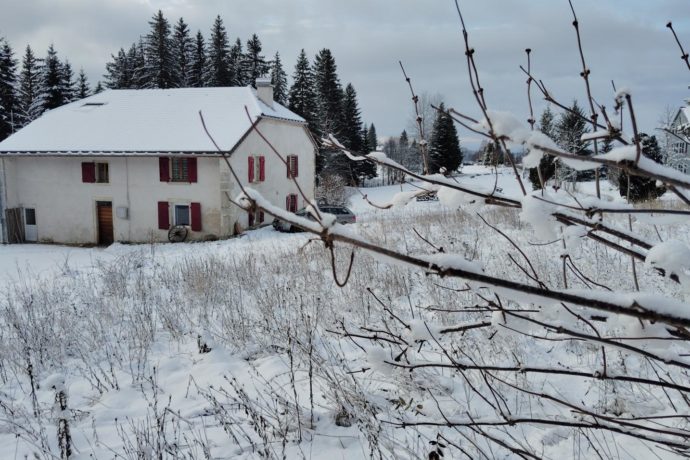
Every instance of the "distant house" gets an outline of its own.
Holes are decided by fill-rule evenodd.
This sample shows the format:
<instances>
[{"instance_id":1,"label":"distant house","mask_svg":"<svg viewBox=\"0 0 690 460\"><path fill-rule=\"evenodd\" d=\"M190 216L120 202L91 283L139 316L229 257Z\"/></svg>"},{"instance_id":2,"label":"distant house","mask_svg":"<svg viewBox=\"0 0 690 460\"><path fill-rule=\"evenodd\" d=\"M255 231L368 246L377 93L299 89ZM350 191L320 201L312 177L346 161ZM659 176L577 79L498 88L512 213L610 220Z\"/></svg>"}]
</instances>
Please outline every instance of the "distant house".
<instances>
[{"instance_id":1,"label":"distant house","mask_svg":"<svg viewBox=\"0 0 690 460\"><path fill-rule=\"evenodd\" d=\"M170 227L180 225L187 227L188 239L201 240L231 235L240 229L260 224L267 217L260 213L248 213L231 203L241 192L225 161L204 131L199 116L201 111L209 131L244 184L256 189L274 204L294 210L305 205L290 177L296 175L309 200L313 199L316 146L308 131L305 120L274 101L272 87L260 79L257 90L247 87L133 90L110 90L52 110L0 143L0 233L2 242L48 242L78 244L108 244L114 241L131 242L167 241ZM253 123L282 155L289 156L289 168L282 162L252 128Z\"/></svg>"},{"instance_id":2,"label":"distant house","mask_svg":"<svg viewBox=\"0 0 690 460\"><path fill-rule=\"evenodd\" d=\"M667 154L666 163L671 166L685 173L690 173L690 99L688 99L685 106L680 108L675 115L668 129L671 133L667 133L670 150Z\"/></svg>"}]
</instances>

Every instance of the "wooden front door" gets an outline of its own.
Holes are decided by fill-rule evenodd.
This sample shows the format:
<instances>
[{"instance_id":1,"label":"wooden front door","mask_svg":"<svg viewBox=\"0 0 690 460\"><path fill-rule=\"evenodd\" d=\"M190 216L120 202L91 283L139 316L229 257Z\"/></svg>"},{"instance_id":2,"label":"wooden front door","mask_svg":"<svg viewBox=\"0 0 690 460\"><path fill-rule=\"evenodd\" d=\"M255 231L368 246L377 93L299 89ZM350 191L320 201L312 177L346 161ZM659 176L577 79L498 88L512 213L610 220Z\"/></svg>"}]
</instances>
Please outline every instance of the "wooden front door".
<instances>
[{"instance_id":1,"label":"wooden front door","mask_svg":"<svg viewBox=\"0 0 690 460\"><path fill-rule=\"evenodd\" d=\"M97 201L96 205L97 209L98 235L98 245L109 245L114 242L113 229L112 202Z\"/></svg>"}]
</instances>

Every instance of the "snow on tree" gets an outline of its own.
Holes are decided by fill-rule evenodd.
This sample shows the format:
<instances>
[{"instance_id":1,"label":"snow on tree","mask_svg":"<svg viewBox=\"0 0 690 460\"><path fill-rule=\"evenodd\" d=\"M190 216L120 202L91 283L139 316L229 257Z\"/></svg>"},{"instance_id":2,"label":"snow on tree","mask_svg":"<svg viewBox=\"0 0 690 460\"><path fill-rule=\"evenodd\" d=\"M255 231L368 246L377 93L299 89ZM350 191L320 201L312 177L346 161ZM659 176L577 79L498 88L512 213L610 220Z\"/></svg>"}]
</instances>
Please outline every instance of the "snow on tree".
<instances>
[{"instance_id":1,"label":"snow on tree","mask_svg":"<svg viewBox=\"0 0 690 460\"><path fill-rule=\"evenodd\" d=\"M343 130L342 108L343 104L343 93L340 81L337 72L337 66L334 58L330 50L324 48L316 55L313 66L314 80L314 86L316 94L317 110L318 116L319 132L331 134L336 137L340 136Z\"/></svg>"},{"instance_id":2,"label":"snow on tree","mask_svg":"<svg viewBox=\"0 0 690 460\"><path fill-rule=\"evenodd\" d=\"M248 85L255 86L256 79L265 76L269 70L269 66L265 59L264 55L261 54L262 50L262 44L257 34L253 34L251 38L247 40L244 54L242 57L240 66L241 72L241 84L244 86Z\"/></svg>"},{"instance_id":3,"label":"snow on tree","mask_svg":"<svg viewBox=\"0 0 690 460\"><path fill-rule=\"evenodd\" d=\"M101 82L102 81L98 81L95 88L94 89L93 94L98 94L104 91L104 88Z\"/></svg>"},{"instance_id":4,"label":"snow on tree","mask_svg":"<svg viewBox=\"0 0 690 460\"><path fill-rule=\"evenodd\" d=\"M555 126L556 141L560 147L569 152L573 152L580 156L588 156L593 153L589 148L590 142L584 141L581 137L590 131L589 125L587 121L587 115L575 100L571 107L561 114ZM561 163L557 167L558 182L566 182L564 181L576 182L582 180L591 180L594 176L593 172L578 172Z\"/></svg>"},{"instance_id":5,"label":"snow on tree","mask_svg":"<svg viewBox=\"0 0 690 460\"><path fill-rule=\"evenodd\" d=\"M302 49L298 57L292 77L293 84L290 88L288 96L288 108L305 119L308 123L311 131L316 138L320 138L319 126L317 122L316 99L314 76L308 59L304 49Z\"/></svg>"},{"instance_id":6,"label":"snow on tree","mask_svg":"<svg viewBox=\"0 0 690 460\"><path fill-rule=\"evenodd\" d=\"M22 68L19 76L18 107L21 118L20 124L22 126L34 120L42 114L44 105L44 93L42 90L42 81L41 64L40 60L36 58L30 46L28 44L22 60Z\"/></svg>"},{"instance_id":7,"label":"snow on tree","mask_svg":"<svg viewBox=\"0 0 690 460\"><path fill-rule=\"evenodd\" d=\"M444 170L447 175L456 170L462 164L462 153L456 128L452 119L445 111L445 105L441 103L433 125L430 139L429 148L430 174L437 173Z\"/></svg>"},{"instance_id":8,"label":"snow on tree","mask_svg":"<svg viewBox=\"0 0 690 460\"><path fill-rule=\"evenodd\" d=\"M60 76L61 84L63 88L63 93L65 98L65 102L71 102L77 99L77 82L74 78L74 73L72 69L71 64L67 60L61 65L60 72Z\"/></svg>"},{"instance_id":9,"label":"snow on tree","mask_svg":"<svg viewBox=\"0 0 690 460\"><path fill-rule=\"evenodd\" d=\"M220 86L233 86L233 76L230 71L229 64L229 47L228 36L223 21L219 14L216 18L212 27L210 39L208 43L207 57L208 67L205 81L207 86L217 87Z\"/></svg>"},{"instance_id":10,"label":"snow on tree","mask_svg":"<svg viewBox=\"0 0 690 460\"><path fill-rule=\"evenodd\" d=\"M283 68L279 53L277 51L271 64L271 83L273 86L273 94L274 100L282 105L286 105L287 103L288 92L287 81L287 76Z\"/></svg>"},{"instance_id":11,"label":"snow on tree","mask_svg":"<svg viewBox=\"0 0 690 460\"><path fill-rule=\"evenodd\" d=\"M232 86L246 86L247 84L244 77L242 69L242 60L244 55L242 42L238 37L230 49L228 57L228 67Z\"/></svg>"},{"instance_id":12,"label":"snow on tree","mask_svg":"<svg viewBox=\"0 0 690 460\"><path fill-rule=\"evenodd\" d=\"M58 57L57 52L52 44L48 48L46 57L43 62L41 69L41 87L43 103L42 111L53 109L59 107L68 102L68 95L66 94L65 79L63 66Z\"/></svg>"},{"instance_id":13,"label":"snow on tree","mask_svg":"<svg viewBox=\"0 0 690 460\"><path fill-rule=\"evenodd\" d=\"M343 122L344 120L342 139L345 146L352 151L360 155L370 153L365 148L361 135L362 129L361 115L355 89L351 83L348 83L345 89L343 101ZM349 171L351 184L349 185L361 185L364 180L372 178L376 176L376 167L373 163L364 161L358 162L350 162L344 155L340 155L340 157L336 157L338 162L344 162L344 171ZM334 172L335 164L330 164L331 172Z\"/></svg>"},{"instance_id":14,"label":"snow on tree","mask_svg":"<svg viewBox=\"0 0 690 460\"><path fill-rule=\"evenodd\" d=\"M145 66L142 75L145 88L175 88L174 63L170 25L160 9L152 18L149 22L150 30L144 39Z\"/></svg>"},{"instance_id":15,"label":"snow on tree","mask_svg":"<svg viewBox=\"0 0 690 460\"><path fill-rule=\"evenodd\" d=\"M184 88L192 86L193 65L193 57L195 50L195 45L190 33L189 27L181 17L173 28L171 43L171 49L173 65L172 69L173 83L175 87L180 87Z\"/></svg>"},{"instance_id":16,"label":"snow on tree","mask_svg":"<svg viewBox=\"0 0 690 460\"><path fill-rule=\"evenodd\" d=\"M378 138L376 130L374 123L371 123L367 131L368 141L369 146L372 151L376 150L378 146Z\"/></svg>"},{"instance_id":17,"label":"snow on tree","mask_svg":"<svg viewBox=\"0 0 690 460\"><path fill-rule=\"evenodd\" d=\"M91 90L89 85L88 80L83 68L81 68L78 75L76 93L76 99L82 99L91 95Z\"/></svg>"},{"instance_id":18,"label":"snow on tree","mask_svg":"<svg viewBox=\"0 0 690 460\"><path fill-rule=\"evenodd\" d=\"M4 38L0 37L0 141L4 139L14 132L15 128L19 123L18 116L18 103L16 91L17 79L17 62L14 57L14 53L10 45Z\"/></svg>"},{"instance_id":19,"label":"snow on tree","mask_svg":"<svg viewBox=\"0 0 690 460\"><path fill-rule=\"evenodd\" d=\"M202 32L198 31L194 40L190 64L190 70L189 83L191 87L201 87L205 86L204 74L207 66L206 45Z\"/></svg>"},{"instance_id":20,"label":"snow on tree","mask_svg":"<svg viewBox=\"0 0 690 460\"><path fill-rule=\"evenodd\" d=\"M130 58L122 47L116 55L111 55L111 61L106 63L106 72L104 76L105 82L105 86L109 89L125 89L133 87L133 78ZM136 47L134 47L134 52L136 52Z\"/></svg>"}]
</instances>

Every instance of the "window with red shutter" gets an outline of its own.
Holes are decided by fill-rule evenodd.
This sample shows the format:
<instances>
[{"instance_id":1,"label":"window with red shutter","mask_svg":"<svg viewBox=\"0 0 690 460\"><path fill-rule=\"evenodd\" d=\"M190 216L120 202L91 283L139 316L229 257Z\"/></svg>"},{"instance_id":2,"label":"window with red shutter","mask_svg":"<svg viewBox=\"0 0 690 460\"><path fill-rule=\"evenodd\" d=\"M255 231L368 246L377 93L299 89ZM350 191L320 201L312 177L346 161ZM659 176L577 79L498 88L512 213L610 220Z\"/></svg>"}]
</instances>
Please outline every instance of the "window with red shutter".
<instances>
[{"instance_id":1,"label":"window with red shutter","mask_svg":"<svg viewBox=\"0 0 690 460\"><path fill-rule=\"evenodd\" d=\"M249 210L247 211L248 217L248 227L253 227L255 224L255 214L253 210Z\"/></svg>"},{"instance_id":2,"label":"window with red shutter","mask_svg":"<svg viewBox=\"0 0 690 460\"><path fill-rule=\"evenodd\" d=\"M249 155L248 160L248 182L250 183L254 182L254 157Z\"/></svg>"},{"instance_id":3,"label":"window with red shutter","mask_svg":"<svg viewBox=\"0 0 690 460\"><path fill-rule=\"evenodd\" d=\"M169 207L168 202L158 202L158 228L162 230L168 230L170 226L169 222Z\"/></svg>"},{"instance_id":4,"label":"window with red shutter","mask_svg":"<svg viewBox=\"0 0 690 460\"><path fill-rule=\"evenodd\" d=\"M95 163L91 162L83 162L81 164L82 178L82 182L87 183L95 183L96 179L95 172Z\"/></svg>"},{"instance_id":5,"label":"window with red shutter","mask_svg":"<svg viewBox=\"0 0 690 460\"><path fill-rule=\"evenodd\" d=\"M263 156L259 156L259 181L263 182L264 180L265 182L265 157Z\"/></svg>"},{"instance_id":6,"label":"window with red shutter","mask_svg":"<svg viewBox=\"0 0 690 460\"><path fill-rule=\"evenodd\" d=\"M292 173L292 177L294 178L298 177L299 172L298 163L298 157L295 155L292 156L293 160Z\"/></svg>"},{"instance_id":7,"label":"window with red shutter","mask_svg":"<svg viewBox=\"0 0 690 460\"><path fill-rule=\"evenodd\" d=\"M166 157L159 157L159 174L161 182L170 182L170 174L169 159Z\"/></svg>"},{"instance_id":8,"label":"window with red shutter","mask_svg":"<svg viewBox=\"0 0 690 460\"><path fill-rule=\"evenodd\" d=\"M298 175L298 159L296 155L288 155L287 160L287 177L290 178L296 178Z\"/></svg>"},{"instance_id":9,"label":"window with red shutter","mask_svg":"<svg viewBox=\"0 0 690 460\"><path fill-rule=\"evenodd\" d=\"M264 211L259 211L259 223L263 223L265 220L265 216Z\"/></svg>"},{"instance_id":10,"label":"window with red shutter","mask_svg":"<svg viewBox=\"0 0 690 460\"><path fill-rule=\"evenodd\" d=\"M298 199L296 194L288 194L286 198L286 209L290 212L296 212L297 210L297 199Z\"/></svg>"},{"instance_id":11,"label":"window with red shutter","mask_svg":"<svg viewBox=\"0 0 690 460\"><path fill-rule=\"evenodd\" d=\"M202 231L202 221L201 208L201 204L197 202L192 202L190 206L191 220L191 231Z\"/></svg>"}]
</instances>

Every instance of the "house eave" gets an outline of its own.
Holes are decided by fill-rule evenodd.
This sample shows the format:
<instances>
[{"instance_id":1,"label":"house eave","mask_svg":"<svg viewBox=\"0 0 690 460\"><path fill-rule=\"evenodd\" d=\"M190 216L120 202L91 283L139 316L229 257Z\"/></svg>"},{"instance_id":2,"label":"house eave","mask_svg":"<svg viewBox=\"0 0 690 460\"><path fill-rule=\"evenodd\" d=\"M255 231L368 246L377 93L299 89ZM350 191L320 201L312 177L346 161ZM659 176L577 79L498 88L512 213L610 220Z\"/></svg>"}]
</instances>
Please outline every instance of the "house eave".
<instances>
[{"instance_id":1,"label":"house eave","mask_svg":"<svg viewBox=\"0 0 690 460\"><path fill-rule=\"evenodd\" d=\"M112 157L151 157L168 156L187 155L210 156L222 156L222 154L229 152L209 151L182 151L160 150L134 151L116 150L23 150L19 151L0 151L0 157L91 157L95 156Z\"/></svg>"}]
</instances>

